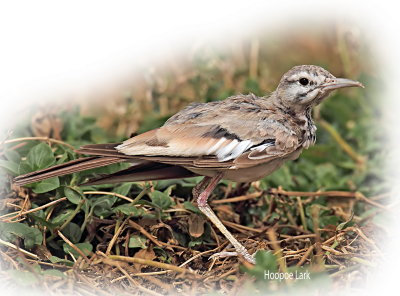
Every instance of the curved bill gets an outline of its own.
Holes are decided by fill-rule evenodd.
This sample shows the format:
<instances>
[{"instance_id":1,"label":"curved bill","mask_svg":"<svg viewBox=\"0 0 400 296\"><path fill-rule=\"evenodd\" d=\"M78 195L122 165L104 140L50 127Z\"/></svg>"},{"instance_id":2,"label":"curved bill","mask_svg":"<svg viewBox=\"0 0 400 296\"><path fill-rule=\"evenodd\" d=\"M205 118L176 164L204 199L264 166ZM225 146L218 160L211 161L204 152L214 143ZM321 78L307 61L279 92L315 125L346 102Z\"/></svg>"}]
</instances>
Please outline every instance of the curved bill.
<instances>
[{"instance_id":1,"label":"curved bill","mask_svg":"<svg viewBox=\"0 0 400 296\"><path fill-rule=\"evenodd\" d=\"M364 85L361 83L357 81L352 80L343 78L337 78L332 81L323 85L322 86L324 90L334 90L339 88L352 87L360 87L364 88Z\"/></svg>"}]
</instances>

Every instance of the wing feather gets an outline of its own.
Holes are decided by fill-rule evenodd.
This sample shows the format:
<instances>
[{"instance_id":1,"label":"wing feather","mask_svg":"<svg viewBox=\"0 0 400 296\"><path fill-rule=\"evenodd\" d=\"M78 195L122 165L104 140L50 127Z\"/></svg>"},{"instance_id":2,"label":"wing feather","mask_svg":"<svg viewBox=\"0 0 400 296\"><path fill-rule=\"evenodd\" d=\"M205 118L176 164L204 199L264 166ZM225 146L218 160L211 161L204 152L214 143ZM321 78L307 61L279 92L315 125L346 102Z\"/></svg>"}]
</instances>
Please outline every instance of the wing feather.
<instances>
[{"instance_id":1,"label":"wing feather","mask_svg":"<svg viewBox=\"0 0 400 296\"><path fill-rule=\"evenodd\" d=\"M237 137L233 139L232 135L222 136L218 138L212 136L212 131L217 130L215 125L202 126L184 125L176 125L172 127L170 126L163 127L130 139L117 146L115 150L127 155L162 156L193 157L198 157L210 155L216 155L220 161L225 161L233 159L241 154L253 144L251 140L242 140Z\"/></svg>"},{"instance_id":2,"label":"wing feather","mask_svg":"<svg viewBox=\"0 0 400 296\"><path fill-rule=\"evenodd\" d=\"M115 147L119 153L131 156L146 157L153 157L161 162L200 167L226 168L228 164L235 168L239 165L251 166L266 162L274 158L287 155L297 149L302 135L297 125L292 123L290 117L284 118L269 101L250 95L246 96L240 95L218 102L192 104L173 116L162 127L142 134L127 140Z\"/></svg>"}]
</instances>

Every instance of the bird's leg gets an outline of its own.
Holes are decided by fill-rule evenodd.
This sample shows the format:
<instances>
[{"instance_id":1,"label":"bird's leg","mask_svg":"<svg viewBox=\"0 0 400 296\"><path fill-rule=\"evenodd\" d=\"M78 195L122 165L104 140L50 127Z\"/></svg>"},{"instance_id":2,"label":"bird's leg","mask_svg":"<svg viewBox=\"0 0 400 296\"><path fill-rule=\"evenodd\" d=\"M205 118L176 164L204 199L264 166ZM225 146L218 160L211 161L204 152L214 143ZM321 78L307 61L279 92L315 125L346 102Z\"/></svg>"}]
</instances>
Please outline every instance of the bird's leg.
<instances>
[{"instance_id":1,"label":"bird's leg","mask_svg":"<svg viewBox=\"0 0 400 296\"><path fill-rule=\"evenodd\" d=\"M246 249L228 230L222 223L216 215L208 204L207 200L209 196L223 176L220 173L211 178L206 176L194 189L193 192L195 198L197 198L198 207L211 221L221 232L229 241L234 247L237 253L242 255L248 262L255 264L254 258L250 255ZM199 188L206 186L204 190L199 194ZM217 254L213 257L219 257ZM231 252L228 256L232 256ZM225 253L220 255L225 256Z\"/></svg>"},{"instance_id":2,"label":"bird's leg","mask_svg":"<svg viewBox=\"0 0 400 296\"><path fill-rule=\"evenodd\" d=\"M195 198L196 200L199 196L204 190L206 186L207 186L211 179L211 177L209 177L205 176L193 189L192 192L194 200Z\"/></svg>"}]
</instances>

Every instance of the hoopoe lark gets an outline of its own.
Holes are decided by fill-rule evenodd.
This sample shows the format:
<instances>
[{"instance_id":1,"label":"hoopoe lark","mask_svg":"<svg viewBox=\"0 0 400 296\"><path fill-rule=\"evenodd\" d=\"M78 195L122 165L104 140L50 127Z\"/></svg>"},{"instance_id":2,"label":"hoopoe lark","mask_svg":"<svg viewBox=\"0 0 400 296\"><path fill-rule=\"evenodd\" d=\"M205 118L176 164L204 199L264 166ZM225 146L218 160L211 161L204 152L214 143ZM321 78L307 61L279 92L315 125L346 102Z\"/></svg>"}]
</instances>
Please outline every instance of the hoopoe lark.
<instances>
[{"instance_id":1,"label":"hoopoe lark","mask_svg":"<svg viewBox=\"0 0 400 296\"><path fill-rule=\"evenodd\" d=\"M221 222L207 203L208 197L221 179L226 179L238 182L251 182L267 176L280 167L285 161L296 159L304 148L314 144L316 139L316 128L311 116L311 109L320 103L334 90L346 87L364 87L360 82L342 78L337 78L321 67L312 65L302 65L291 68L282 78L276 90L270 96L258 97L252 94L232 96L222 101L203 103L193 103L167 120L163 126L133 137L121 143L84 145L77 152L91 156L81 158L62 164L16 177L13 181L18 185L23 185L54 177L122 162L128 162L132 165L127 169L91 180L87 184L98 184L182 178L194 176L206 176L192 191L199 208L227 238L238 253L251 263L255 262L244 246L233 236Z\"/></svg>"}]
</instances>

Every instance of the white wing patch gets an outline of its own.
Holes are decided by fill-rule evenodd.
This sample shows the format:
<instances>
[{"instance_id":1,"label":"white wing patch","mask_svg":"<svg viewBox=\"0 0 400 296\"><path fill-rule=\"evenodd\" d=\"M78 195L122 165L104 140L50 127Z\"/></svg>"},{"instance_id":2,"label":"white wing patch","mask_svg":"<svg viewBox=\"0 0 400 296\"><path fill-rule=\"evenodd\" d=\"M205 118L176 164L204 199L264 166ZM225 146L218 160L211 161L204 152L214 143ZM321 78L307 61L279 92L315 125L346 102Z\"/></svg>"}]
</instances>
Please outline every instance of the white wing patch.
<instances>
[{"instance_id":1,"label":"white wing patch","mask_svg":"<svg viewBox=\"0 0 400 296\"><path fill-rule=\"evenodd\" d=\"M226 139L227 138L223 137L222 138L218 140L218 142L208 149L206 153L208 155L215 153L218 148L222 145L222 143L226 141Z\"/></svg>"},{"instance_id":2,"label":"white wing patch","mask_svg":"<svg viewBox=\"0 0 400 296\"><path fill-rule=\"evenodd\" d=\"M235 139L233 141L224 147L221 148L216 151L216 155L219 161L221 161L221 162L233 159L239 156L244 152L250 147L254 144L250 140L240 141L239 141Z\"/></svg>"}]
</instances>

